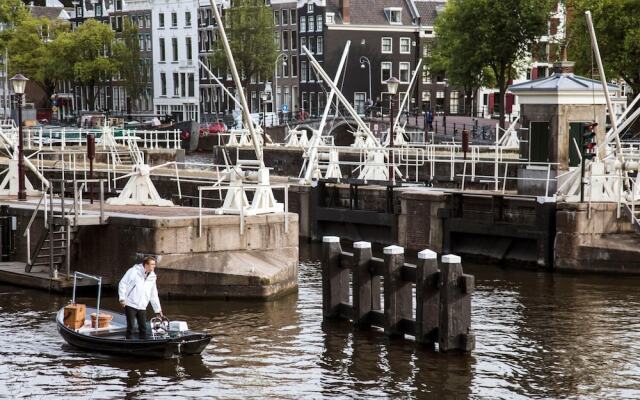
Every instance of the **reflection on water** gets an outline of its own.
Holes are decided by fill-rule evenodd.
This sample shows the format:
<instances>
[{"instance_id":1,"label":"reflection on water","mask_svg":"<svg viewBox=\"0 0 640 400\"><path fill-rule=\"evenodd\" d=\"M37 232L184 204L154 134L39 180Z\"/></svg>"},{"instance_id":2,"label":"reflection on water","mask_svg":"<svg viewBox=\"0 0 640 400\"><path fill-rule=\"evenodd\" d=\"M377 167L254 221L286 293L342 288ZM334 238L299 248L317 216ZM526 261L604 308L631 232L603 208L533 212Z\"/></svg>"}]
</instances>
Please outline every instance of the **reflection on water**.
<instances>
[{"instance_id":1,"label":"reflection on water","mask_svg":"<svg viewBox=\"0 0 640 400\"><path fill-rule=\"evenodd\" d=\"M321 286L317 247L302 247L299 293L268 303L209 301L166 301L163 308L171 318L187 320L192 328L208 331L215 336L202 356L168 360L138 360L81 352L65 344L56 332L54 314L68 299L59 296L0 285L0 397L77 398L183 398L203 397L236 398L401 397L451 399L474 398L559 398L598 397L625 398L640 397L640 281L636 278L608 278L592 276L554 275L528 271L510 271L491 266L465 265L465 270L476 275L477 289L473 301L473 323L478 347L471 355L443 354L423 349L409 341L387 339L378 331L354 331L347 322L321 323ZM112 294L105 302L107 308L118 307Z\"/></svg>"}]
</instances>

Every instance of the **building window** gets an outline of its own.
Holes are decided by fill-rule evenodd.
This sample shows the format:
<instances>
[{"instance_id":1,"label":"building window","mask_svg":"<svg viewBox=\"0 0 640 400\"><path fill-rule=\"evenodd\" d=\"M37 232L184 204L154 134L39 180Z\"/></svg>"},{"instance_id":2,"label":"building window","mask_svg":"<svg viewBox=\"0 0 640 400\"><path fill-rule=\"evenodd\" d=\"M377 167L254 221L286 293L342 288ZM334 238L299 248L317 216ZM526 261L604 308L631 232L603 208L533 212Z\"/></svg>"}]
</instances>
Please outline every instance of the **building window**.
<instances>
[{"instance_id":1,"label":"building window","mask_svg":"<svg viewBox=\"0 0 640 400\"><path fill-rule=\"evenodd\" d=\"M364 115L365 113L366 92L355 92L354 95L354 107L356 111L359 115Z\"/></svg>"},{"instance_id":2,"label":"building window","mask_svg":"<svg viewBox=\"0 0 640 400\"><path fill-rule=\"evenodd\" d=\"M325 18L326 24L334 24L334 13L327 13Z\"/></svg>"},{"instance_id":3,"label":"building window","mask_svg":"<svg viewBox=\"0 0 640 400\"><path fill-rule=\"evenodd\" d=\"M76 16L82 18L83 16L83 10L82 6L77 6L76 9Z\"/></svg>"},{"instance_id":4,"label":"building window","mask_svg":"<svg viewBox=\"0 0 640 400\"><path fill-rule=\"evenodd\" d=\"M191 25L191 12L187 11L186 13L185 11L185 26L190 27Z\"/></svg>"},{"instance_id":5,"label":"building window","mask_svg":"<svg viewBox=\"0 0 640 400\"><path fill-rule=\"evenodd\" d=\"M285 26L289 24L289 14L286 10L282 10L281 14L282 20L282 25Z\"/></svg>"},{"instance_id":6,"label":"building window","mask_svg":"<svg viewBox=\"0 0 640 400\"><path fill-rule=\"evenodd\" d=\"M146 43L146 47L147 51L151 51L152 50L151 33L150 35L149 33L145 35Z\"/></svg>"},{"instance_id":7,"label":"building window","mask_svg":"<svg viewBox=\"0 0 640 400\"><path fill-rule=\"evenodd\" d=\"M139 16L137 19L138 28L140 29L144 28L144 20L143 16Z\"/></svg>"},{"instance_id":8,"label":"building window","mask_svg":"<svg viewBox=\"0 0 640 400\"><path fill-rule=\"evenodd\" d=\"M102 8L100 4L95 4L95 16L97 17L101 17L102 15Z\"/></svg>"},{"instance_id":9,"label":"building window","mask_svg":"<svg viewBox=\"0 0 640 400\"><path fill-rule=\"evenodd\" d=\"M280 50L281 46L281 33L280 31L276 31L275 34L275 40L277 49Z\"/></svg>"},{"instance_id":10,"label":"building window","mask_svg":"<svg viewBox=\"0 0 640 400\"><path fill-rule=\"evenodd\" d=\"M314 21L315 21L313 16L308 16L307 19L307 24L308 32L314 32L315 28L314 25Z\"/></svg>"},{"instance_id":11,"label":"building window","mask_svg":"<svg viewBox=\"0 0 640 400\"><path fill-rule=\"evenodd\" d=\"M304 49L307 45L307 39L306 37L302 37L300 38L301 50L300 54L304 54L303 47Z\"/></svg>"},{"instance_id":12,"label":"building window","mask_svg":"<svg viewBox=\"0 0 640 400\"><path fill-rule=\"evenodd\" d=\"M295 31L292 31L291 34L291 50L297 50L297 36Z\"/></svg>"},{"instance_id":13,"label":"building window","mask_svg":"<svg viewBox=\"0 0 640 400\"><path fill-rule=\"evenodd\" d=\"M392 74L392 63L390 62L382 62L381 65L381 80L383 84L386 81L391 78Z\"/></svg>"},{"instance_id":14,"label":"building window","mask_svg":"<svg viewBox=\"0 0 640 400\"><path fill-rule=\"evenodd\" d=\"M437 91L436 94L436 112L442 112L444 111L444 107L445 95L444 91Z\"/></svg>"},{"instance_id":15,"label":"building window","mask_svg":"<svg viewBox=\"0 0 640 400\"><path fill-rule=\"evenodd\" d=\"M185 73L181 73L180 76L181 80L180 85L181 83L181 95L182 97L186 97L186 91L187 87L186 80L186 75Z\"/></svg>"},{"instance_id":16,"label":"building window","mask_svg":"<svg viewBox=\"0 0 640 400\"><path fill-rule=\"evenodd\" d=\"M431 72L426 66L423 66L424 70L423 73L423 83L427 84L431 84L432 83Z\"/></svg>"},{"instance_id":17,"label":"building window","mask_svg":"<svg viewBox=\"0 0 640 400\"><path fill-rule=\"evenodd\" d=\"M297 64L298 58L296 55L292 55L290 61L288 64L290 65L290 73L291 77L297 77Z\"/></svg>"},{"instance_id":18,"label":"building window","mask_svg":"<svg viewBox=\"0 0 640 400\"><path fill-rule=\"evenodd\" d=\"M316 18L316 30L319 32L321 32L323 29L322 15L317 15Z\"/></svg>"},{"instance_id":19,"label":"building window","mask_svg":"<svg viewBox=\"0 0 640 400\"><path fill-rule=\"evenodd\" d=\"M172 27L177 27L177 14L176 12L172 12L171 15L172 23Z\"/></svg>"},{"instance_id":20,"label":"building window","mask_svg":"<svg viewBox=\"0 0 640 400\"><path fill-rule=\"evenodd\" d=\"M315 4L311 3L309 4L308 4L307 8L307 12L309 13L313 13L314 11L314 5Z\"/></svg>"},{"instance_id":21,"label":"building window","mask_svg":"<svg viewBox=\"0 0 640 400\"><path fill-rule=\"evenodd\" d=\"M173 61L176 62L178 61L178 39L176 38L172 38L172 49Z\"/></svg>"},{"instance_id":22,"label":"building window","mask_svg":"<svg viewBox=\"0 0 640 400\"><path fill-rule=\"evenodd\" d=\"M306 82L308 78L307 62L305 61L301 61L300 66L300 78L301 82Z\"/></svg>"},{"instance_id":23,"label":"building window","mask_svg":"<svg viewBox=\"0 0 640 400\"><path fill-rule=\"evenodd\" d=\"M164 13L160 13L159 16L159 28L164 28L165 24L165 17Z\"/></svg>"},{"instance_id":24,"label":"building window","mask_svg":"<svg viewBox=\"0 0 640 400\"><path fill-rule=\"evenodd\" d=\"M289 77L289 73L288 62L287 60L283 60L281 66L282 72L282 76L285 78ZM279 65L278 71L280 71L280 67Z\"/></svg>"},{"instance_id":25,"label":"building window","mask_svg":"<svg viewBox=\"0 0 640 400\"><path fill-rule=\"evenodd\" d=\"M160 61L165 63L166 59L165 40L164 38L160 38L159 40L160 56Z\"/></svg>"},{"instance_id":26,"label":"building window","mask_svg":"<svg viewBox=\"0 0 640 400\"><path fill-rule=\"evenodd\" d=\"M188 64L192 62L192 41L191 37L186 37L185 43L186 45L186 50Z\"/></svg>"},{"instance_id":27,"label":"building window","mask_svg":"<svg viewBox=\"0 0 640 400\"><path fill-rule=\"evenodd\" d=\"M161 96L166 96L167 91L166 88L166 74L164 73L160 73L161 89Z\"/></svg>"},{"instance_id":28,"label":"building window","mask_svg":"<svg viewBox=\"0 0 640 400\"><path fill-rule=\"evenodd\" d=\"M146 16L145 14L145 28L151 28L151 17L148 13Z\"/></svg>"},{"instance_id":29,"label":"building window","mask_svg":"<svg viewBox=\"0 0 640 400\"><path fill-rule=\"evenodd\" d=\"M297 10L295 9L291 9L290 12L290 22L292 25L296 25L297 23Z\"/></svg>"},{"instance_id":30,"label":"building window","mask_svg":"<svg viewBox=\"0 0 640 400\"><path fill-rule=\"evenodd\" d=\"M402 62L400 63L399 72L399 78L402 83L409 83L410 77L410 63L408 62Z\"/></svg>"},{"instance_id":31,"label":"building window","mask_svg":"<svg viewBox=\"0 0 640 400\"><path fill-rule=\"evenodd\" d=\"M385 8L385 14L391 25L392 24L401 24L401 13L402 9L401 8L389 7L390 8Z\"/></svg>"},{"instance_id":32,"label":"building window","mask_svg":"<svg viewBox=\"0 0 640 400\"><path fill-rule=\"evenodd\" d=\"M300 31L301 33L306 32L306 18L302 17L301 16L300 23Z\"/></svg>"},{"instance_id":33,"label":"building window","mask_svg":"<svg viewBox=\"0 0 640 400\"><path fill-rule=\"evenodd\" d=\"M459 112L458 107L459 109L459 95L458 91L451 91L450 94L450 98L449 113L454 114L458 114Z\"/></svg>"},{"instance_id":34,"label":"building window","mask_svg":"<svg viewBox=\"0 0 640 400\"><path fill-rule=\"evenodd\" d=\"M323 36L318 36L317 39L317 44L316 53L319 54L323 54Z\"/></svg>"},{"instance_id":35,"label":"building window","mask_svg":"<svg viewBox=\"0 0 640 400\"><path fill-rule=\"evenodd\" d=\"M392 52L392 38L388 37L383 37L382 40L381 48L381 52L384 54L391 54Z\"/></svg>"},{"instance_id":36,"label":"building window","mask_svg":"<svg viewBox=\"0 0 640 400\"><path fill-rule=\"evenodd\" d=\"M282 50L288 50L289 48L289 31L283 31L282 34Z\"/></svg>"},{"instance_id":37,"label":"building window","mask_svg":"<svg viewBox=\"0 0 640 400\"><path fill-rule=\"evenodd\" d=\"M122 9L122 0L116 0L115 5L115 10L117 11L121 11Z\"/></svg>"},{"instance_id":38,"label":"building window","mask_svg":"<svg viewBox=\"0 0 640 400\"><path fill-rule=\"evenodd\" d=\"M188 96L190 97L194 97L195 95L195 82L194 75L195 74L191 73L189 74L188 75Z\"/></svg>"},{"instance_id":39,"label":"building window","mask_svg":"<svg viewBox=\"0 0 640 400\"><path fill-rule=\"evenodd\" d=\"M277 25L275 26L280 25L280 11L278 10L274 10L274 24Z\"/></svg>"},{"instance_id":40,"label":"building window","mask_svg":"<svg viewBox=\"0 0 640 400\"><path fill-rule=\"evenodd\" d=\"M403 54L410 54L410 47L411 39L409 38L400 38L400 53Z\"/></svg>"},{"instance_id":41,"label":"building window","mask_svg":"<svg viewBox=\"0 0 640 400\"><path fill-rule=\"evenodd\" d=\"M175 73L174 71L173 76L173 86L174 90L173 93L174 97L178 97L180 92L179 89L179 73Z\"/></svg>"}]
</instances>

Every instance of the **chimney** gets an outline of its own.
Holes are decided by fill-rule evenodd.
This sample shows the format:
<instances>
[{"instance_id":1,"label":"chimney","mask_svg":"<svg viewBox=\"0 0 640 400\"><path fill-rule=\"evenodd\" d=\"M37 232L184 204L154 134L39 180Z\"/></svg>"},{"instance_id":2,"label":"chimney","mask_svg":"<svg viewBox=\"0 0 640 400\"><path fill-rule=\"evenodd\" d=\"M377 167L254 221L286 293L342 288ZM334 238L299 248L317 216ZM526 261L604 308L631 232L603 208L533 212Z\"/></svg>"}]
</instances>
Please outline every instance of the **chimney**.
<instances>
[{"instance_id":1,"label":"chimney","mask_svg":"<svg viewBox=\"0 0 640 400\"><path fill-rule=\"evenodd\" d=\"M340 1L341 5L341 11L342 15L343 23L348 24L350 23L350 0L342 0Z\"/></svg>"},{"instance_id":2,"label":"chimney","mask_svg":"<svg viewBox=\"0 0 640 400\"><path fill-rule=\"evenodd\" d=\"M574 67L575 63L567 60L567 48L566 44L562 46L561 53L561 61L557 62L553 64L554 73L559 74L574 74Z\"/></svg>"}]
</instances>

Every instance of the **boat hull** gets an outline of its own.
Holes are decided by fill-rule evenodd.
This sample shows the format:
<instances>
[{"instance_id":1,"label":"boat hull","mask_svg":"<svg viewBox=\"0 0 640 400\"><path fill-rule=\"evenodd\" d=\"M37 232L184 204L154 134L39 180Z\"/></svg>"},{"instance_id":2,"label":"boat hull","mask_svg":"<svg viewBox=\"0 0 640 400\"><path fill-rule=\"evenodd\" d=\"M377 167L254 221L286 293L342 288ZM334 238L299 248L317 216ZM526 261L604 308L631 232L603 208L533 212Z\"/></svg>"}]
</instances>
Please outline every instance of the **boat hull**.
<instances>
[{"instance_id":1,"label":"boat hull","mask_svg":"<svg viewBox=\"0 0 640 400\"><path fill-rule=\"evenodd\" d=\"M75 347L89 351L138 357L169 358L182 355L199 355L210 342L211 335L204 333L188 331L174 337L169 336L144 339L125 339L122 330L111 334L107 333L94 336L71 329L64 325L62 321L62 309L58 314L57 327L60 334L67 343ZM125 315L104 310L113 315L115 319L122 321ZM88 308L88 312L93 311Z\"/></svg>"}]
</instances>

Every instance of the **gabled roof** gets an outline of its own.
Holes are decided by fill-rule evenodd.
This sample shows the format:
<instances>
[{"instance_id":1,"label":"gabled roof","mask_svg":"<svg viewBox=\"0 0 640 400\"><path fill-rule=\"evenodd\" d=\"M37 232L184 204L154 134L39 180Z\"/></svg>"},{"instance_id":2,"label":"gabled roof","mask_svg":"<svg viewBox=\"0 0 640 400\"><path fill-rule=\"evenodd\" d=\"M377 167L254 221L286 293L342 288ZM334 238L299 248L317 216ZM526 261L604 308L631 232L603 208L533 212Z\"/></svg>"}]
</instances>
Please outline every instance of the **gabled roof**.
<instances>
[{"instance_id":1,"label":"gabled roof","mask_svg":"<svg viewBox=\"0 0 640 400\"><path fill-rule=\"evenodd\" d=\"M602 91L602 85L600 81L594 80L569 73L555 73L550 76L513 85L507 89L513 93L550 92L583 92ZM616 90L620 89L617 86L609 84L609 88Z\"/></svg>"},{"instance_id":2,"label":"gabled roof","mask_svg":"<svg viewBox=\"0 0 640 400\"><path fill-rule=\"evenodd\" d=\"M29 7L32 16L37 18L44 17L50 20L63 19L68 19L69 17L65 10L61 7L51 7L33 6Z\"/></svg>"},{"instance_id":3,"label":"gabled roof","mask_svg":"<svg viewBox=\"0 0 640 400\"><path fill-rule=\"evenodd\" d=\"M391 25L396 26L409 25L413 25L412 13L405 0L350 0L350 24L355 25ZM344 24L339 5L339 0L327 0L326 11L335 13L335 24ZM390 24L384 10L389 7L402 9L401 18L401 24Z\"/></svg>"},{"instance_id":4,"label":"gabled roof","mask_svg":"<svg viewBox=\"0 0 640 400\"><path fill-rule=\"evenodd\" d=\"M437 15L438 10L442 8L446 4L445 0L434 1L430 0L425 1L423 0L411 0L414 4L418 11L419 15L421 19L421 25L426 26L434 26Z\"/></svg>"}]
</instances>

